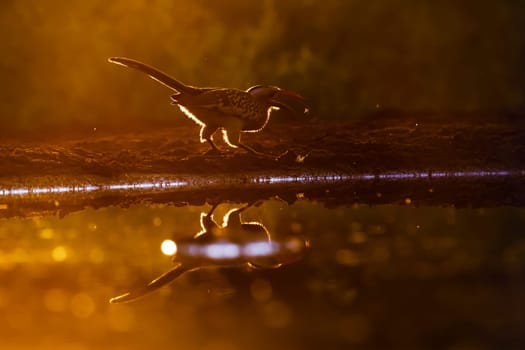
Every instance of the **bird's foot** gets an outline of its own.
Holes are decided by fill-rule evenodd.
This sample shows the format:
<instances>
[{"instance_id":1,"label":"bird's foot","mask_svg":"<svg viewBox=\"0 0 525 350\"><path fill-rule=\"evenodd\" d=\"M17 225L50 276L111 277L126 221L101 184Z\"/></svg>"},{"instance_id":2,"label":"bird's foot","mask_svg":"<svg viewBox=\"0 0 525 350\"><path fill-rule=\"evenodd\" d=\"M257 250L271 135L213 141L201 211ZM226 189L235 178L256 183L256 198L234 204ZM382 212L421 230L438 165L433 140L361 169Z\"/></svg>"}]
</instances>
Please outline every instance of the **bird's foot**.
<instances>
[{"instance_id":1,"label":"bird's foot","mask_svg":"<svg viewBox=\"0 0 525 350\"><path fill-rule=\"evenodd\" d=\"M266 153L258 153L254 155L258 157L264 159L276 161L280 161L282 157L286 155L289 152L287 151L278 155Z\"/></svg>"},{"instance_id":2,"label":"bird's foot","mask_svg":"<svg viewBox=\"0 0 525 350\"><path fill-rule=\"evenodd\" d=\"M203 155L208 156L218 156L222 155L222 153L219 149L215 148L212 148L204 153Z\"/></svg>"},{"instance_id":3,"label":"bird's foot","mask_svg":"<svg viewBox=\"0 0 525 350\"><path fill-rule=\"evenodd\" d=\"M289 150L287 150L276 156L274 156L274 158L276 161L280 161L285 160L288 158L289 158L290 153Z\"/></svg>"},{"instance_id":4,"label":"bird's foot","mask_svg":"<svg viewBox=\"0 0 525 350\"><path fill-rule=\"evenodd\" d=\"M299 154L294 151L288 150L287 150L276 157L275 158L276 161L293 163L297 163L299 164L304 163L304 160L309 156L310 152L304 155Z\"/></svg>"}]
</instances>

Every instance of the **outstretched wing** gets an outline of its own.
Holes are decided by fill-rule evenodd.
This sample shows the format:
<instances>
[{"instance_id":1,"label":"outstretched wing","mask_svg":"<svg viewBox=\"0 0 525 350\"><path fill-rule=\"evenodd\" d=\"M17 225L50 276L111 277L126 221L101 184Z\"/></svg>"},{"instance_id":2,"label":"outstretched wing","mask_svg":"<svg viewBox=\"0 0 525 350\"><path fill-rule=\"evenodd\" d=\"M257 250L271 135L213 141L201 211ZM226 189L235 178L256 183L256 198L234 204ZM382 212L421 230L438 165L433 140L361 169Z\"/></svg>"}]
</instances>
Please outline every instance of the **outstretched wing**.
<instances>
[{"instance_id":1,"label":"outstretched wing","mask_svg":"<svg viewBox=\"0 0 525 350\"><path fill-rule=\"evenodd\" d=\"M171 282L178 277L192 268L185 267L183 264L179 264L172 269L149 283L146 287L133 291L129 292L113 298L108 301L111 303L121 303L130 302L146 295L154 291Z\"/></svg>"}]
</instances>

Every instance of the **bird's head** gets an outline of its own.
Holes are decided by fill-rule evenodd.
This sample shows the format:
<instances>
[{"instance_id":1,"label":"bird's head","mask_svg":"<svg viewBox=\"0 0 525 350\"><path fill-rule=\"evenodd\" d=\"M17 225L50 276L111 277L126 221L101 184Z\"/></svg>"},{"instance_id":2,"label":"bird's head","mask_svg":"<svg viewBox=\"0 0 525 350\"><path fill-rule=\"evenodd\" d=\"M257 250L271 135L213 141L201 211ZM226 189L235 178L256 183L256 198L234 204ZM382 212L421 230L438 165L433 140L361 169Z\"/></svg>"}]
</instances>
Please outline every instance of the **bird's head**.
<instances>
[{"instance_id":1,"label":"bird's head","mask_svg":"<svg viewBox=\"0 0 525 350\"><path fill-rule=\"evenodd\" d=\"M300 95L292 91L279 88L275 86L268 86L258 85L252 87L247 90L254 98L265 103L270 107L273 106L285 109L295 114L299 114L299 115L308 113L308 109L306 106L304 98Z\"/></svg>"}]
</instances>

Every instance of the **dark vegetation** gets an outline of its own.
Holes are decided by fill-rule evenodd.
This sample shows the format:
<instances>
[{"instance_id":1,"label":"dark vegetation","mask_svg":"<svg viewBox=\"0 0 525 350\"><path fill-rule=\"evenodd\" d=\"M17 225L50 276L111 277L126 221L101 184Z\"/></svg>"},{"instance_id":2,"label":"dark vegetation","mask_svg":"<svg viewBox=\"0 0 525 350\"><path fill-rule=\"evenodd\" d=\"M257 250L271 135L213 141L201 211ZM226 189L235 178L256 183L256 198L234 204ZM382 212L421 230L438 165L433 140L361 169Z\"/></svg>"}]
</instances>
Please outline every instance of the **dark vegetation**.
<instances>
[{"instance_id":1,"label":"dark vegetation","mask_svg":"<svg viewBox=\"0 0 525 350\"><path fill-rule=\"evenodd\" d=\"M131 71L122 70L106 62L107 57L116 55L136 58L156 66L190 84L246 88L257 83L277 84L300 92L310 103L314 121L344 121L360 119L385 110L398 110L409 116L414 112L436 113L447 112L512 114L521 118L525 99L523 59L525 50L525 40L521 33L524 9L523 2L508 0L487 3L472 0L428 2L405 0L362 2L358 0L222 1L119 0L115 1L40 1L3 1L0 5L0 112L0 136L23 135L49 137L65 133L74 137L76 132L154 128L180 125L179 112L168 104L168 90Z\"/></svg>"}]
</instances>

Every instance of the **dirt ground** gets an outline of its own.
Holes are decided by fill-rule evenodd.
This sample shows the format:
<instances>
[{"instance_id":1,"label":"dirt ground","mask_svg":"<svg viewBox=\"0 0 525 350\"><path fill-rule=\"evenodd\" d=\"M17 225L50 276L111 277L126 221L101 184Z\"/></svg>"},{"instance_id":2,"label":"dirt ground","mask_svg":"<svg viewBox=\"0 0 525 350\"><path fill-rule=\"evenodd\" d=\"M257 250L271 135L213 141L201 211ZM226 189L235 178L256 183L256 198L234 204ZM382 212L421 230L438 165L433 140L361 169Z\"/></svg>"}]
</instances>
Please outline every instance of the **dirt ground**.
<instances>
[{"instance_id":1,"label":"dirt ground","mask_svg":"<svg viewBox=\"0 0 525 350\"><path fill-rule=\"evenodd\" d=\"M225 188L206 189L206 193L190 192L167 195L157 194L151 201L185 203L201 203L213 197L230 200L251 201L278 194L292 202L298 192L306 193L307 198L325 201L329 204L351 204L357 202L375 204L399 202L409 197L423 204L491 206L496 205L524 205L523 171L525 167L525 118L465 116L461 115L417 116L386 113L361 122L347 123L298 122L272 122L260 133L243 135L243 141L257 150L273 154L289 153L277 160L256 157L241 150L228 148L223 142L217 142L222 154L208 154L209 145L199 143L197 126L188 121L175 128L139 132L103 133L96 131L89 135L35 141L21 140L8 140L0 143L0 189L48 185L72 185L83 182L107 183L116 182L135 176L146 178L162 174L190 176L205 176L225 179L244 176L297 175L308 173L330 173L350 175L397 172L472 171L478 170L491 171L504 170L517 171L518 176L511 179L489 180L485 179L424 182L383 182L302 186L285 184L270 189L236 185ZM71 210L87 205L98 207L113 204L127 205L140 197L110 195L102 199L89 196L74 200L70 205ZM20 215L24 201L16 198L4 199L13 211L0 211L3 216ZM28 198L26 205L33 207L40 198ZM52 208L52 201L43 201Z\"/></svg>"},{"instance_id":2,"label":"dirt ground","mask_svg":"<svg viewBox=\"0 0 525 350\"><path fill-rule=\"evenodd\" d=\"M0 183L10 177L22 177L34 175L96 175L109 177L130 173L158 174L162 173L183 174L236 174L244 172L269 173L312 170L342 172L348 174L395 171L423 171L432 170L455 171L474 169L522 169L525 162L525 119L496 117L475 118L471 116L448 116L424 117L385 114L372 119L356 123L343 123L301 122L283 123L271 122L260 134L243 134L243 142L260 151L278 155L288 150L288 154L278 160L257 158L239 149L231 149L219 140L218 145L224 152L218 155L205 153L210 149L208 143L201 144L198 139L198 127L187 120L176 128L130 133L101 134L95 131L91 135L67 140L65 135L59 139L34 142L9 140L0 143ZM296 155L305 157L303 162L296 162Z\"/></svg>"}]
</instances>

